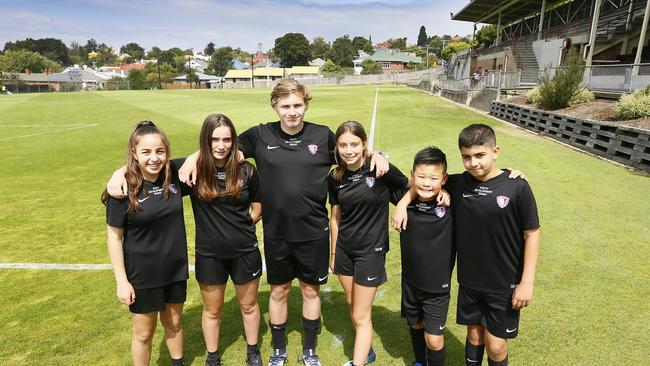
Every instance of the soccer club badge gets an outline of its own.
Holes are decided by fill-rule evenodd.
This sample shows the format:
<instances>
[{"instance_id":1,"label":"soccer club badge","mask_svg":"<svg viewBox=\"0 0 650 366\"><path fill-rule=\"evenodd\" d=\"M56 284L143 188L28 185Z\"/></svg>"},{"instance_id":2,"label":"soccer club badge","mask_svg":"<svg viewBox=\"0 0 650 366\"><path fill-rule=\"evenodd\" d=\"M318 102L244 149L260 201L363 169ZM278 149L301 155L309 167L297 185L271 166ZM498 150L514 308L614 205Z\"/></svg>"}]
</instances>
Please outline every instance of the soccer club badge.
<instances>
[{"instance_id":1,"label":"soccer club badge","mask_svg":"<svg viewBox=\"0 0 650 366\"><path fill-rule=\"evenodd\" d=\"M169 191L173 194L177 194L178 192L178 190L176 186L174 185L176 184L170 184L169 187Z\"/></svg>"},{"instance_id":2,"label":"soccer club badge","mask_svg":"<svg viewBox=\"0 0 650 366\"><path fill-rule=\"evenodd\" d=\"M374 186L375 182L375 178L373 177L366 177L365 181L367 186L371 188Z\"/></svg>"},{"instance_id":3,"label":"soccer club badge","mask_svg":"<svg viewBox=\"0 0 650 366\"><path fill-rule=\"evenodd\" d=\"M312 155L315 155L317 153L318 149L318 145L312 144L311 144L307 146L309 151Z\"/></svg>"},{"instance_id":4,"label":"soccer club badge","mask_svg":"<svg viewBox=\"0 0 650 366\"><path fill-rule=\"evenodd\" d=\"M509 197L505 196L497 196L496 198L498 206L501 208L506 208L510 200Z\"/></svg>"},{"instance_id":5,"label":"soccer club badge","mask_svg":"<svg viewBox=\"0 0 650 366\"><path fill-rule=\"evenodd\" d=\"M435 207L434 211L437 217L441 218L445 215L446 211L446 208L442 206L438 206L436 207Z\"/></svg>"}]
</instances>

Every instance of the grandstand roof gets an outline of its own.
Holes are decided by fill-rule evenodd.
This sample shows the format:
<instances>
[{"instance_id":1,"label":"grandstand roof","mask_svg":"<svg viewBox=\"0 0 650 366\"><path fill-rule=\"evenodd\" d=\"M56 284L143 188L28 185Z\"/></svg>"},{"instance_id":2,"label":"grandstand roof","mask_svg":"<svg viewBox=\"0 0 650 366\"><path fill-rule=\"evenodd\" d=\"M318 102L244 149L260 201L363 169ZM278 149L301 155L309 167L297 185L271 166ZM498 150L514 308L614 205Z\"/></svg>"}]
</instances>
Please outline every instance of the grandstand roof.
<instances>
[{"instance_id":1,"label":"grandstand roof","mask_svg":"<svg viewBox=\"0 0 650 366\"><path fill-rule=\"evenodd\" d=\"M451 16L453 20L474 22L475 23L498 24L499 14L501 10L501 24L506 25L541 12L542 0L473 0L461 10ZM559 2L566 2L566 0L546 0L546 9Z\"/></svg>"}]
</instances>

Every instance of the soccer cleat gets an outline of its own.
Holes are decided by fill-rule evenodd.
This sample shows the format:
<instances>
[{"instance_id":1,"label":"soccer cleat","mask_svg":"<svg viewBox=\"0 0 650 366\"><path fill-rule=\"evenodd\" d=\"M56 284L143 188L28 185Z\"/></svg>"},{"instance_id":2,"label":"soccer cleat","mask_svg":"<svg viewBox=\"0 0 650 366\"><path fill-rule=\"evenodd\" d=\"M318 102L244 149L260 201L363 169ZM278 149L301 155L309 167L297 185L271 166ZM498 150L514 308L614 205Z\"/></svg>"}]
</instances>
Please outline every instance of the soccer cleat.
<instances>
[{"instance_id":1,"label":"soccer cleat","mask_svg":"<svg viewBox=\"0 0 650 366\"><path fill-rule=\"evenodd\" d=\"M259 350L258 348L255 352L247 354L246 365L249 366L262 366L262 360L261 355Z\"/></svg>"},{"instance_id":2,"label":"soccer cleat","mask_svg":"<svg viewBox=\"0 0 650 366\"><path fill-rule=\"evenodd\" d=\"M372 347L372 345L367 356L366 364L369 364L375 361L377 356L376 353Z\"/></svg>"},{"instance_id":3,"label":"soccer cleat","mask_svg":"<svg viewBox=\"0 0 650 366\"><path fill-rule=\"evenodd\" d=\"M218 354L212 355L208 354L208 355L205 362L205 366L220 366L222 365L220 355Z\"/></svg>"},{"instance_id":4,"label":"soccer cleat","mask_svg":"<svg viewBox=\"0 0 650 366\"><path fill-rule=\"evenodd\" d=\"M268 366L284 366L287 359L287 355L286 352L281 354L280 354L278 350L275 350L273 356L272 354L269 360Z\"/></svg>"},{"instance_id":5,"label":"soccer cleat","mask_svg":"<svg viewBox=\"0 0 650 366\"><path fill-rule=\"evenodd\" d=\"M313 349L308 349L304 351L302 359L304 366L321 366L321 364L319 358L316 354Z\"/></svg>"}]
</instances>

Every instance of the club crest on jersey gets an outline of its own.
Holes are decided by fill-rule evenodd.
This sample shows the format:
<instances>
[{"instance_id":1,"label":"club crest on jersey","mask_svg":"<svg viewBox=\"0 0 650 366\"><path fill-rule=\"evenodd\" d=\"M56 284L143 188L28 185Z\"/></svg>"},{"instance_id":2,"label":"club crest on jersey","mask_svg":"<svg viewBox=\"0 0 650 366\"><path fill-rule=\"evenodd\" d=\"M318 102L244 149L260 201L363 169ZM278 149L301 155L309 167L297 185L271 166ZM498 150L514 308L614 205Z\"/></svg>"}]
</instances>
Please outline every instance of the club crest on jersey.
<instances>
[{"instance_id":1,"label":"club crest on jersey","mask_svg":"<svg viewBox=\"0 0 650 366\"><path fill-rule=\"evenodd\" d=\"M505 208L508 204L510 200L509 197L505 196L498 196L497 198L496 196L497 203L500 208Z\"/></svg>"},{"instance_id":2,"label":"club crest on jersey","mask_svg":"<svg viewBox=\"0 0 650 366\"><path fill-rule=\"evenodd\" d=\"M374 186L375 182L375 178L373 177L366 177L365 181L368 187L372 188Z\"/></svg>"},{"instance_id":3,"label":"club crest on jersey","mask_svg":"<svg viewBox=\"0 0 650 366\"><path fill-rule=\"evenodd\" d=\"M446 211L446 208L441 206L436 206L434 210L435 214L440 218L441 218L445 215Z\"/></svg>"},{"instance_id":4,"label":"club crest on jersey","mask_svg":"<svg viewBox=\"0 0 650 366\"><path fill-rule=\"evenodd\" d=\"M313 144L309 144L311 145L308 145L308 149L311 154L314 155L317 153L318 149L318 145Z\"/></svg>"},{"instance_id":5,"label":"club crest on jersey","mask_svg":"<svg viewBox=\"0 0 650 366\"><path fill-rule=\"evenodd\" d=\"M178 189L176 188L175 184L170 184L169 186L169 190L172 194L176 194L178 193Z\"/></svg>"}]
</instances>

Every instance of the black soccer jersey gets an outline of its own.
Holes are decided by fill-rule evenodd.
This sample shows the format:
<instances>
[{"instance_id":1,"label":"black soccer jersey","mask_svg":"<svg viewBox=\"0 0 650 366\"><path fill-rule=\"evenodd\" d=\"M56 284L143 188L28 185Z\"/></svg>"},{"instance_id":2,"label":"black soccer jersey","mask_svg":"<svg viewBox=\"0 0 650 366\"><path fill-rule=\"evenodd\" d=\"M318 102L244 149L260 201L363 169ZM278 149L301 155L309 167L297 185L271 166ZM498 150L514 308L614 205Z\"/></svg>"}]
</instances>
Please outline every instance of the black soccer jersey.
<instances>
[{"instance_id":1,"label":"black soccer jersey","mask_svg":"<svg viewBox=\"0 0 650 366\"><path fill-rule=\"evenodd\" d=\"M389 163L389 171L380 178L375 178L375 171L369 171L369 160L362 168L356 171L345 171L340 181L335 180L330 172L328 178L329 200L332 205L340 205L341 216L338 231L337 244L350 255L383 254L389 251L388 220L388 205L392 197L391 192L403 189L409 181L398 168Z\"/></svg>"},{"instance_id":2,"label":"black soccer jersey","mask_svg":"<svg viewBox=\"0 0 650 366\"><path fill-rule=\"evenodd\" d=\"M144 181L142 190L137 198L143 210L127 214L128 199L116 199L110 196L106 208L106 221L109 226L120 228L124 228L123 241L124 262L128 281L137 289L143 289L161 287L174 282L186 280L188 276L188 266L186 236L183 213L181 183L174 172L169 189L169 195L167 200L163 195L163 188L164 178L162 173L156 182Z\"/></svg>"},{"instance_id":3,"label":"black soccer jersey","mask_svg":"<svg viewBox=\"0 0 650 366\"><path fill-rule=\"evenodd\" d=\"M191 193L191 199L196 227L196 252L203 256L225 258L234 258L250 252L256 249L258 245L254 224L249 211L251 202L260 202L259 183L257 172L253 165L244 161L240 166L243 179L241 191L239 197L220 197L212 201L206 201L199 198L195 188ZM217 170L217 183L221 191L225 191L226 183L225 171Z\"/></svg>"},{"instance_id":4,"label":"black soccer jersey","mask_svg":"<svg viewBox=\"0 0 650 366\"><path fill-rule=\"evenodd\" d=\"M445 187L450 193L455 212L454 223L454 232L457 249L458 279L460 285L474 290L498 293L510 293L520 281L523 269L524 243L524 231L539 228L539 222L536 204L531 188L524 179L510 179L505 171L488 181L478 181L467 172L450 176Z\"/></svg>"},{"instance_id":5,"label":"black soccer jersey","mask_svg":"<svg viewBox=\"0 0 650 366\"><path fill-rule=\"evenodd\" d=\"M450 291L450 280L455 258L455 249L453 245L453 207L438 206L435 196L433 200L424 202L416 200L410 203L407 208L408 224L406 229L401 231L400 235L402 274L403 279L411 285L422 291L433 293L444 293ZM397 197L402 197L406 190L402 190Z\"/></svg>"},{"instance_id":6,"label":"black soccer jersey","mask_svg":"<svg viewBox=\"0 0 650 366\"><path fill-rule=\"evenodd\" d=\"M264 210L263 219L264 236L274 239L281 239L292 242L320 239L328 235L328 219L326 205L327 191L326 178L333 162L333 154L335 143L334 135L328 127L306 122L300 132L294 135L289 135L282 131L279 122L272 122L252 127L239 136L241 148L245 156L254 158L260 177L261 202Z\"/></svg>"}]
</instances>

